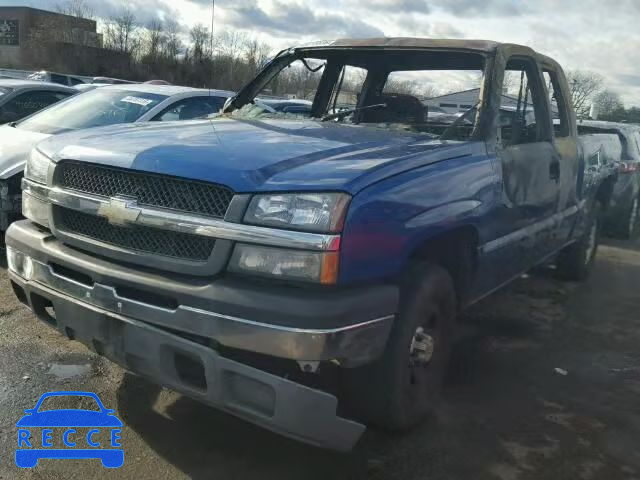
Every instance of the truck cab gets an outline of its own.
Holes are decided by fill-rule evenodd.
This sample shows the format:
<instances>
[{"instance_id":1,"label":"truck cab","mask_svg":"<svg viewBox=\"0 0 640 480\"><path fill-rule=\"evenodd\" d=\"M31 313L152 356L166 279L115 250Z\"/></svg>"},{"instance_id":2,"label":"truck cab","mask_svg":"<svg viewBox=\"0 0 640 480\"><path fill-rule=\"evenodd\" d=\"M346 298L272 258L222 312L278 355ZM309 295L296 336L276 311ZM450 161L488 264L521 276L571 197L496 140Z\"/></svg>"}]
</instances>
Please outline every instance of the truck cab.
<instances>
[{"instance_id":1,"label":"truck cab","mask_svg":"<svg viewBox=\"0 0 640 480\"><path fill-rule=\"evenodd\" d=\"M108 127L56 136L39 144L31 153L24 176L23 221L12 224L6 236L9 273L16 296L44 321L117 363L217 408L298 440L338 450L350 450L367 425L398 429L410 428L430 411L445 374L458 312L540 263L555 259L558 273L569 279L586 279L596 255L600 213L606 207L614 178L607 168L589 172L584 162L609 136L579 138L564 75L558 63L526 47L485 41L382 38L337 41L291 48L280 53L214 117L177 124ZM430 115L421 97L428 87L446 88L445 79L460 88L474 81L478 86L478 101L459 115ZM311 113L264 108L257 97L309 99ZM504 106L504 86L510 89L509 109Z\"/></svg>"}]
</instances>

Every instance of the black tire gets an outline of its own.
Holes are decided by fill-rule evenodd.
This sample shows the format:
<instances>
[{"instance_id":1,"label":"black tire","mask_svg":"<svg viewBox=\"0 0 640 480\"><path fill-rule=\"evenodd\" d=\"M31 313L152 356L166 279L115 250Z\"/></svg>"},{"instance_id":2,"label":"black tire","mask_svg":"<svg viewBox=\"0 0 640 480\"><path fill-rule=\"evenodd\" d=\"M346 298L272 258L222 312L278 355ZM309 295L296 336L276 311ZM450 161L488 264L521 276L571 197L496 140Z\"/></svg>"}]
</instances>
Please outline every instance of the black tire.
<instances>
[{"instance_id":1,"label":"black tire","mask_svg":"<svg viewBox=\"0 0 640 480\"><path fill-rule=\"evenodd\" d=\"M420 262L410 269L403 284L398 312L384 354L372 364L362 367L344 370L342 389L349 413L368 424L392 430L405 430L415 425L431 411L439 396L449 360L456 310L456 298L452 279L448 272L439 266Z\"/></svg>"},{"instance_id":2,"label":"black tire","mask_svg":"<svg viewBox=\"0 0 640 480\"><path fill-rule=\"evenodd\" d=\"M566 280L577 281L583 281L589 276L595 260L600 238L602 205L599 201L595 201L592 205L589 211L583 236L576 242L566 247L559 253L556 264L557 270L560 277Z\"/></svg>"}]
</instances>

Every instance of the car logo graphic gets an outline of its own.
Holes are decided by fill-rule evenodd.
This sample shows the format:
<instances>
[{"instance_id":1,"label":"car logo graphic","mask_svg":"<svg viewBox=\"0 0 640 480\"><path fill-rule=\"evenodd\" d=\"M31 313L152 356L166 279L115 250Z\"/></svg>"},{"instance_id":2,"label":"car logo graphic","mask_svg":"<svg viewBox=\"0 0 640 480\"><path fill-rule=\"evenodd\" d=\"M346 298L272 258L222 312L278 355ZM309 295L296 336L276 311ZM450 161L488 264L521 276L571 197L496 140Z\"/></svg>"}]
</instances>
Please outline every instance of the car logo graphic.
<instances>
[{"instance_id":1,"label":"car logo graphic","mask_svg":"<svg viewBox=\"0 0 640 480\"><path fill-rule=\"evenodd\" d=\"M129 224L135 223L142 210L137 205L137 201L135 198L123 197L110 197L108 203L102 203L98 209L97 214L107 218L110 224L122 226Z\"/></svg>"},{"instance_id":2,"label":"car logo graphic","mask_svg":"<svg viewBox=\"0 0 640 480\"><path fill-rule=\"evenodd\" d=\"M105 408L96 393L72 391L47 392L41 396L34 408L25 410L26 414L15 424L18 429L18 447L15 452L15 464L21 468L34 468L40 459L100 459L105 468L120 468L124 462L124 453L120 443L122 422L114 415L114 410ZM100 411L80 409L63 409L39 411L45 399L59 396L82 397L92 397L98 405ZM61 438L66 448L53 448L52 438L55 427L64 427L64 432ZM110 442L104 446L96 439L102 430L108 430ZM40 435L35 434L34 428L42 428L41 440L41 448L37 448ZM76 428L91 427L85 435L79 433ZM88 448L83 448L85 443Z\"/></svg>"}]
</instances>

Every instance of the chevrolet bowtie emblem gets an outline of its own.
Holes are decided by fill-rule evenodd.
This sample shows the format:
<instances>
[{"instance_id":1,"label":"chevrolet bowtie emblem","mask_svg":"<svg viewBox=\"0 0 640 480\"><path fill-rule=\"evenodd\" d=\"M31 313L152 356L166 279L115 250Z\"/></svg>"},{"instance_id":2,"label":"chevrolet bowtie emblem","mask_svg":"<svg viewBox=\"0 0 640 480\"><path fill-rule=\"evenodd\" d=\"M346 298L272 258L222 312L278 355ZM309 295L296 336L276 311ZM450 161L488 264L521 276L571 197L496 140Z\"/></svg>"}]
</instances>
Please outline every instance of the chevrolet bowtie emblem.
<instances>
[{"instance_id":1,"label":"chevrolet bowtie emblem","mask_svg":"<svg viewBox=\"0 0 640 480\"><path fill-rule=\"evenodd\" d=\"M101 216L106 217L109 222L114 225L125 225L135 223L142 210L137 205L137 199L118 197L111 197L108 203L101 204L97 212Z\"/></svg>"}]
</instances>

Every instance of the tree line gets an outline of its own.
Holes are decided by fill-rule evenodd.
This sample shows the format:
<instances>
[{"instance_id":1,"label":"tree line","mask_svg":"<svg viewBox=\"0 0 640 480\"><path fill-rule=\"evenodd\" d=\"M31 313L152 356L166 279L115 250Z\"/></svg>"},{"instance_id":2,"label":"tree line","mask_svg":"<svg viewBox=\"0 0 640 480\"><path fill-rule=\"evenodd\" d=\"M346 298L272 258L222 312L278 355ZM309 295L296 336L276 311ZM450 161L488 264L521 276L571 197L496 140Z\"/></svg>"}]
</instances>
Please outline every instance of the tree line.
<instances>
[{"instance_id":1,"label":"tree line","mask_svg":"<svg viewBox=\"0 0 640 480\"><path fill-rule=\"evenodd\" d=\"M129 64L126 72L112 72L113 77L118 75L134 80L163 79L175 84L232 90L237 90L252 78L276 51L271 46L243 32L224 30L212 33L208 26L201 24L193 25L186 35L172 18L166 21L155 20L143 25L130 8L124 8L117 14L107 19L97 19L103 38L103 48L127 56ZM588 118L596 110L599 119L617 121L640 122L640 108L625 108L619 94L606 87L605 80L601 75L587 70L574 70L567 72L572 101L578 118ZM272 94L297 92L303 98L315 90L320 77L304 68L291 68L279 76L272 86ZM451 92L437 91L432 87L413 81L392 80L388 86L387 91L411 94L423 99ZM74 17L95 18L94 13L85 0L67 0L57 11ZM44 28L33 31L38 42L55 41L64 41L66 35L60 29ZM357 88L363 78L347 78L344 83L345 90ZM45 31L50 37L45 39Z\"/></svg>"}]
</instances>

